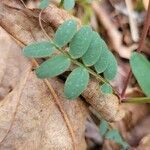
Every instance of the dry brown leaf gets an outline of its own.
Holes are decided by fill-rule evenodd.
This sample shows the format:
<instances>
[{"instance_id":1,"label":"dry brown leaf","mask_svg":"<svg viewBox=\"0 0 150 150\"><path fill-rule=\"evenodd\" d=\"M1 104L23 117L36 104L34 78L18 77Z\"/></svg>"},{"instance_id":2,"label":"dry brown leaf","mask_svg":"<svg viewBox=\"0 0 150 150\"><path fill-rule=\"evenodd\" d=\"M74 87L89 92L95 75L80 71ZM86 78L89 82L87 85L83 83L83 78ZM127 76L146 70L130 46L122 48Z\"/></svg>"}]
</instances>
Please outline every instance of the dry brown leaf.
<instances>
[{"instance_id":1,"label":"dry brown leaf","mask_svg":"<svg viewBox=\"0 0 150 150\"><path fill-rule=\"evenodd\" d=\"M120 109L119 104L118 97L112 94L104 94L100 91L100 87L98 81L97 83L96 79L92 79L89 84L86 90L82 93L83 96L89 104L91 104L94 108L95 109L99 112L102 117L110 121L116 121L121 119L124 115L124 111Z\"/></svg>"},{"instance_id":2,"label":"dry brown leaf","mask_svg":"<svg viewBox=\"0 0 150 150\"><path fill-rule=\"evenodd\" d=\"M42 150L49 149L74 149L73 146L71 136L61 112L60 111L55 103L53 98L47 86L43 80L38 79L32 70L32 66L30 61L22 56L20 47L16 46L16 45L5 32L1 29L0 31L7 41L3 42L3 36L1 36L0 41L1 48L0 51L0 60L3 60L4 67L1 76L0 88L3 88L4 93L0 92L1 99L0 104L0 149L6 150L10 149L21 149L25 150L30 148L31 149L38 149ZM86 107L83 102L79 99L73 102L66 100L63 95L63 83L55 77L54 79L50 81L59 98L64 109L68 115L75 135L75 143L76 149L85 149L86 147L84 136L85 124L86 118L88 113ZM7 90L11 85L11 91Z\"/></svg>"}]
</instances>

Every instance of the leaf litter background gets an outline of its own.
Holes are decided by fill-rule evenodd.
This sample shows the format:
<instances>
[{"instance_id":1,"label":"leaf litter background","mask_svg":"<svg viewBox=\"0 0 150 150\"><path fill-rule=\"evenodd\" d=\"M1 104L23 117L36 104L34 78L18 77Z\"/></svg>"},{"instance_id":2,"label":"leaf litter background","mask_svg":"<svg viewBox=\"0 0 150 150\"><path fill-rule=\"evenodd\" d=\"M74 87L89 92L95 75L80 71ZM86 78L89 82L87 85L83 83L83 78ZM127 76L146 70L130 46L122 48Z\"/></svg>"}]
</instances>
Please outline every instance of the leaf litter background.
<instances>
[{"instance_id":1,"label":"leaf litter background","mask_svg":"<svg viewBox=\"0 0 150 150\"><path fill-rule=\"evenodd\" d=\"M2 27L0 29L0 149L60 149L73 149L73 147L70 134L63 117L54 100L47 86L44 81L37 79L33 70L33 62L22 56L20 44L12 39L9 34L13 35L22 42L26 44L41 39L45 38L38 25L38 20L34 17L32 20L32 14L26 10L22 11L21 10L17 11L13 7L21 9L23 8L19 1L0 0L0 23ZM128 59L131 53L131 51L137 47L137 43L133 41L130 31L128 17L126 14L126 7L121 2L111 1L106 1L100 4L94 2L91 4L93 13L89 20L95 30L99 31L118 58L119 66L117 78L113 81L113 85L118 88L119 92L122 89L126 75L129 69ZM89 105L79 98L77 101L70 101L64 99L63 92L63 81L57 78L49 79L62 105L70 120L75 136L75 142L77 146L77 149L120 149L115 143L107 140L102 140L98 130L99 120ZM125 117L120 121L111 124L118 128L127 142L135 149L149 149L150 134L149 125L150 121L149 114L149 105L121 104L121 110L125 111ZM51 37L53 35L53 31L65 19L71 16L61 10L60 10L58 14L58 10L52 7L53 12L45 14L45 18L51 20L50 26L46 28ZM142 93L133 77L127 92L127 96L142 96ZM147 0L144 1L145 6L136 17L139 32L141 32L143 23L144 14L147 7ZM83 17L85 15L82 6L79 1L74 11L75 15ZM26 19L33 21L25 24L23 18L19 18L22 23L22 27L19 26L18 18L21 12L21 15L27 13L28 15ZM149 57L149 34L143 52ZM87 95L85 90L83 95L89 103L94 100L91 95ZM93 80L86 92L89 92L91 88L95 89L97 83ZM37 1L30 1L26 4L31 8L36 6ZM105 117L112 113L104 110L104 117ZM136 7L138 1L133 1L133 6ZM97 94L97 99L105 99L105 97L99 97ZM6 10L3 3L7 4ZM35 17L37 12L35 9L34 11ZM102 109L103 105L99 111L103 113ZM12 15L8 15L11 11Z\"/></svg>"}]
</instances>

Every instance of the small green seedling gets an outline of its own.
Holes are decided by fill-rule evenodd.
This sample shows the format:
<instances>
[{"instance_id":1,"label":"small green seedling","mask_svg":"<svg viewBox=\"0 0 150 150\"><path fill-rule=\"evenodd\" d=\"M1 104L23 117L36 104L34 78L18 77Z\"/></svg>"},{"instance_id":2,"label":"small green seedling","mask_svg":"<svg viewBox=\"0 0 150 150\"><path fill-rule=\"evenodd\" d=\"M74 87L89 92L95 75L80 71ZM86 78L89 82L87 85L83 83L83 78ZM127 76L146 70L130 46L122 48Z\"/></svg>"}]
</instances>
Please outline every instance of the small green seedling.
<instances>
[{"instance_id":1,"label":"small green seedling","mask_svg":"<svg viewBox=\"0 0 150 150\"><path fill-rule=\"evenodd\" d=\"M89 79L90 74L94 76L104 83L100 88L101 91L106 94L113 92L112 88L108 81L114 79L117 72L117 63L115 58L111 52L108 49L105 43L101 37L97 33L92 30L90 26L84 26L77 30L77 22L74 20L67 20L58 28L55 34L53 41L49 41L37 42L25 47L23 51L25 56L35 58L51 57L44 62L36 69L36 73L38 77L42 79L44 78L48 78L57 76L65 72L69 67L71 63L76 64L77 68L73 70L66 80L65 85L64 91L65 95L68 99L76 99L86 88L89 82L90 78ZM56 55L52 55L57 49L62 54ZM65 51L61 50L66 46L68 46L69 51ZM103 73L105 78L105 79L100 76L99 73ZM95 71L91 68L89 67L95 67Z\"/></svg>"}]
</instances>

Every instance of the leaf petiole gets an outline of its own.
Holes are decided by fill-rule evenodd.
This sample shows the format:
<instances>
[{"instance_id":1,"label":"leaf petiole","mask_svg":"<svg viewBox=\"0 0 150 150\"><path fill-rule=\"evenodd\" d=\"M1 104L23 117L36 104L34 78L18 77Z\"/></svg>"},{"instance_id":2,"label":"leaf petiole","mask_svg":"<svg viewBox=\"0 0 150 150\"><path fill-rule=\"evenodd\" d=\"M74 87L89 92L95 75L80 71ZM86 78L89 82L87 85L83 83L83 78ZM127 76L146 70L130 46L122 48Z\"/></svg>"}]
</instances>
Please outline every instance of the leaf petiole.
<instances>
[{"instance_id":1,"label":"leaf petiole","mask_svg":"<svg viewBox=\"0 0 150 150\"><path fill-rule=\"evenodd\" d=\"M138 98L128 98L121 102L128 103L140 103L138 104L146 103L150 103L150 97L142 97Z\"/></svg>"}]
</instances>

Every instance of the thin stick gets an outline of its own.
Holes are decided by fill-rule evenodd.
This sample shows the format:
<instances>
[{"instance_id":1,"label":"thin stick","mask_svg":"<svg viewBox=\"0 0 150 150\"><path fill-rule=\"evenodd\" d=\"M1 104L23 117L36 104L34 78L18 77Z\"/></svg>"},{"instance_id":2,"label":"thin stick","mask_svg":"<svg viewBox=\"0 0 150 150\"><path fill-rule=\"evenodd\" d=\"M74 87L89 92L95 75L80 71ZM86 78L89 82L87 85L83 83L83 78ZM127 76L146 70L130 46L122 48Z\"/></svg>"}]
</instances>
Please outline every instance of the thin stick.
<instances>
[{"instance_id":1,"label":"thin stick","mask_svg":"<svg viewBox=\"0 0 150 150\"><path fill-rule=\"evenodd\" d=\"M138 49L137 47L137 52L141 52L144 46L144 42L146 38L150 25L150 0L149 3L146 19L145 20L143 29L141 38L139 44ZM130 68L130 70L127 77L124 87L121 94L121 98L124 98L126 90L132 76L132 71Z\"/></svg>"},{"instance_id":2,"label":"thin stick","mask_svg":"<svg viewBox=\"0 0 150 150\"><path fill-rule=\"evenodd\" d=\"M132 38L134 42L137 42L139 39L138 29L136 21L133 16L133 5L131 0L125 0L126 5L128 13L129 18L129 22L131 34Z\"/></svg>"},{"instance_id":3,"label":"thin stick","mask_svg":"<svg viewBox=\"0 0 150 150\"><path fill-rule=\"evenodd\" d=\"M43 11L46 9L44 9L40 11L39 16L39 24L42 30L42 31L48 40L49 39L51 42L51 39L43 27L42 22L42 16L41 18Z\"/></svg>"},{"instance_id":4,"label":"thin stick","mask_svg":"<svg viewBox=\"0 0 150 150\"><path fill-rule=\"evenodd\" d=\"M20 0L24 7L27 8L27 7L23 0Z\"/></svg>"}]
</instances>

